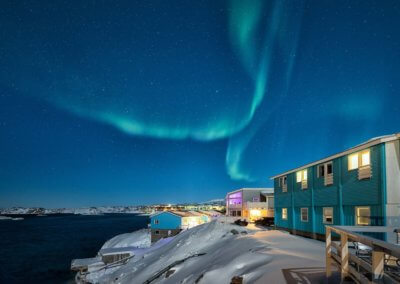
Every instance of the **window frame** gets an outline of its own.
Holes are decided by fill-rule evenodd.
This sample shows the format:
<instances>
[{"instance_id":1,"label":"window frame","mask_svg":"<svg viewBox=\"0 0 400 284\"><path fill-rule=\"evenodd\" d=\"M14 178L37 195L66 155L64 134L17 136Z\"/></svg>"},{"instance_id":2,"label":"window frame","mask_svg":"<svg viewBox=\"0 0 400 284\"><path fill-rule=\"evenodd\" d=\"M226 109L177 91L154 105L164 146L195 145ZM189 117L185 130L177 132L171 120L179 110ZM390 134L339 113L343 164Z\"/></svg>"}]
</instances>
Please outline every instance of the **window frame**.
<instances>
[{"instance_id":1,"label":"window frame","mask_svg":"<svg viewBox=\"0 0 400 284\"><path fill-rule=\"evenodd\" d=\"M282 181L281 184L282 192L286 192L288 191L287 188L287 177L286 175L282 177L281 176Z\"/></svg>"},{"instance_id":2,"label":"window frame","mask_svg":"<svg viewBox=\"0 0 400 284\"><path fill-rule=\"evenodd\" d=\"M159 224L159 220L158 219L154 219L154 224Z\"/></svg>"},{"instance_id":3,"label":"window frame","mask_svg":"<svg viewBox=\"0 0 400 284\"><path fill-rule=\"evenodd\" d=\"M319 164L317 167L317 178L325 177L325 164ZM320 171L321 167L323 170L323 175L321 175Z\"/></svg>"},{"instance_id":4,"label":"window frame","mask_svg":"<svg viewBox=\"0 0 400 284\"><path fill-rule=\"evenodd\" d=\"M367 148L367 149L362 150L348 155L348 171L350 171L362 168L371 166L371 148ZM352 157L357 157L357 166L353 168L350 167L352 159ZM364 154L368 154L368 164L364 164L363 161L363 155L366 155Z\"/></svg>"},{"instance_id":5,"label":"window frame","mask_svg":"<svg viewBox=\"0 0 400 284\"><path fill-rule=\"evenodd\" d=\"M288 220L288 212L287 208L281 208L281 216L282 220ZM284 213L285 210L285 214ZM285 215L285 217L283 216Z\"/></svg>"},{"instance_id":6,"label":"window frame","mask_svg":"<svg viewBox=\"0 0 400 284\"><path fill-rule=\"evenodd\" d=\"M322 213L323 219L323 224L333 224L334 222L334 208L332 207L323 207L323 213L322 211L323 215ZM332 210L331 219L332 219L331 222L326 221L326 216L325 211L326 209L330 209Z\"/></svg>"},{"instance_id":7,"label":"window frame","mask_svg":"<svg viewBox=\"0 0 400 284\"><path fill-rule=\"evenodd\" d=\"M371 165L371 152L369 148L365 150L359 152L359 168L362 167L366 167ZM365 154L368 153L368 164L363 165L363 155Z\"/></svg>"},{"instance_id":8,"label":"window frame","mask_svg":"<svg viewBox=\"0 0 400 284\"><path fill-rule=\"evenodd\" d=\"M308 168L302 170L300 170L296 172L296 182L299 183L304 182L302 181L307 181L308 179ZM299 179L300 176L300 181Z\"/></svg>"},{"instance_id":9,"label":"window frame","mask_svg":"<svg viewBox=\"0 0 400 284\"><path fill-rule=\"evenodd\" d=\"M355 225L358 226L370 226L371 224L371 207L369 206L355 206ZM358 215L358 210L361 209L368 209L369 213L369 216L362 216ZM359 223L359 218L367 218L369 219L368 223Z\"/></svg>"},{"instance_id":10,"label":"window frame","mask_svg":"<svg viewBox=\"0 0 400 284\"><path fill-rule=\"evenodd\" d=\"M308 209L310 208L306 207L302 207L301 209L300 207L300 218L301 222L309 222L309 211ZM303 218L303 209L305 209L307 213L306 217L308 218L304 219Z\"/></svg>"}]
</instances>

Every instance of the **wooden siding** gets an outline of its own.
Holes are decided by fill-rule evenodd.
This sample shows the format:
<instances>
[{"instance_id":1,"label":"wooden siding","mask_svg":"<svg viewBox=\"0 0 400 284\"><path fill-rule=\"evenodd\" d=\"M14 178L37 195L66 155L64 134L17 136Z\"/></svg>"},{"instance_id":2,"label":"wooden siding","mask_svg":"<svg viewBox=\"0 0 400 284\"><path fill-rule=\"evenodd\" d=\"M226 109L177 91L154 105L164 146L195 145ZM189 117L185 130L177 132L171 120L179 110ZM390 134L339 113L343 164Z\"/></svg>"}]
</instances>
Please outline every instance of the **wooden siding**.
<instances>
[{"instance_id":1,"label":"wooden siding","mask_svg":"<svg viewBox=\"0 0 400 284\"><path fill-rule=\"evenodd\" d=\"M355 206L371 206L371 225L384 225L383 205L384 199L382 196L384 192L384 184L381 179L385 173L385 168L381 165L384 158L385 144L379 144L370 148L371 158L372 177L370 179L358 180L358 170L348 171L348 156L339 157L333 160L333 184L325 186L324 181L324 177L317 177L318 164L307 169L308 179L308 187L305 191L301 189L301 183L296 183L296 172L287 174L287 192L282 192L282 186L279 186L279 182L278 178L274 178L275 200L275 223L277 227L313 233L325 234L325 226L328 225L323 223L323 207L333 207L333 225L354 225L355 213ZM302 222L300 211L303 206L309 208L308 216L309 222ZM288 220L282 220L281 216L282 208L287 208L288 216Z\"/></svg>"}]
</instances>

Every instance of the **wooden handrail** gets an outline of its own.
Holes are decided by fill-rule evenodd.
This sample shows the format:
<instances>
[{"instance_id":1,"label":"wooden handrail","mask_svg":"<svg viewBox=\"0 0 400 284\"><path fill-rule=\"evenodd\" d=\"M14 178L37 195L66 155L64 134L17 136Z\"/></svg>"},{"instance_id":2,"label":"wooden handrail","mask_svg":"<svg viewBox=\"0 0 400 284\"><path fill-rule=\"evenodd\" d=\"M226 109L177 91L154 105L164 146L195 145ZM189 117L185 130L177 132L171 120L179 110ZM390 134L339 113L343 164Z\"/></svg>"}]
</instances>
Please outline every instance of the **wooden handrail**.
<instances>
[{"instance_id":1,"label":"wooden handrail","mask_svg":"<svg viewBox=\"0 0 400 284\"><path fill-rule=\"evenodd\" d=\"M349 275L351 277L356 281L377 283L382 281L382 279L391 279L391 276L386 274L384 269L385 265L385 255L387 255L400 259L400 246L393 244L367 236L361 234L354 231L361 228L354 226L326 226L326 276L329 277L332 275L331 265L335 263L339 266L342 280ZM358 256L349 252L349 241L351 240L369 246L372 253L370 257L371 261L371 264ZM354 264L361 267L366 271L372 275L372 280L369 280L366 275L354 268ZM377 227L379 232L393 232L395 228L387 227ZM332 232L334 232L340 236L340 245L332 241ZM368 227L370 232L375 227ZM332 247L334 248L336 252L332 251Z\"/></svg>"}]
</instances>

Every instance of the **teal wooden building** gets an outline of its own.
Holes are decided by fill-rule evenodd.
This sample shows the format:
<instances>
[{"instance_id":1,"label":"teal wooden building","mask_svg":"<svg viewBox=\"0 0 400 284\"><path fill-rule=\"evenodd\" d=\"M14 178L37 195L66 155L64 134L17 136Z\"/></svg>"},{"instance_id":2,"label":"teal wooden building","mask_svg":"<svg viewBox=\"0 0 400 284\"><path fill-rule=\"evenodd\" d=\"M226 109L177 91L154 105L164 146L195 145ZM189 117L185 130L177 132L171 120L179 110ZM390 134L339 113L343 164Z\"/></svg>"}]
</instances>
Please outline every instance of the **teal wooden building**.
<instances>
[{"instance_id":1,"label":"teal wooden building","mask_svg":"<svg viewBox=\"0 0 400 284\"><path fill-rule=\"evenodd\" d=\"M277 227L285 229L295 234L307 235L316 238L325 233L325 225L378 226L391 226L400 228L400 148L399 144L400 134L394 134L375 138L342 152L277 175L272 177L274 181L275 203L275 223Z\"/></svg>"}]
</instances>

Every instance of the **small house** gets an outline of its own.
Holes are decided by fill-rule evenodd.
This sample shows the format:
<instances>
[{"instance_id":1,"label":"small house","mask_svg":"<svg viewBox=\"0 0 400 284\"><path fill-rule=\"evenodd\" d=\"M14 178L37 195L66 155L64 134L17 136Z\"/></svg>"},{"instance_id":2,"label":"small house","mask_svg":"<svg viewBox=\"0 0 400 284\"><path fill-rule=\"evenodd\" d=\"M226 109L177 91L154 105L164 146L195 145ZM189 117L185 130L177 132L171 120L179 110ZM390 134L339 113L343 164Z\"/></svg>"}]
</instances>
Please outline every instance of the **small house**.
<instances>
[{"instance_id":1,"label":"small house","mask_svg":"<svg viewBox=\"0 0 400 284\"><path fill-rule=\"evenodd\" d=\"M209 218L202 214L198 212L190 211L162 211L154 214L150 217L151 223L151 243L155 242L163 238L174 236L183 230L191 228L209 221Z\"/></svg>"}]
</instances>

